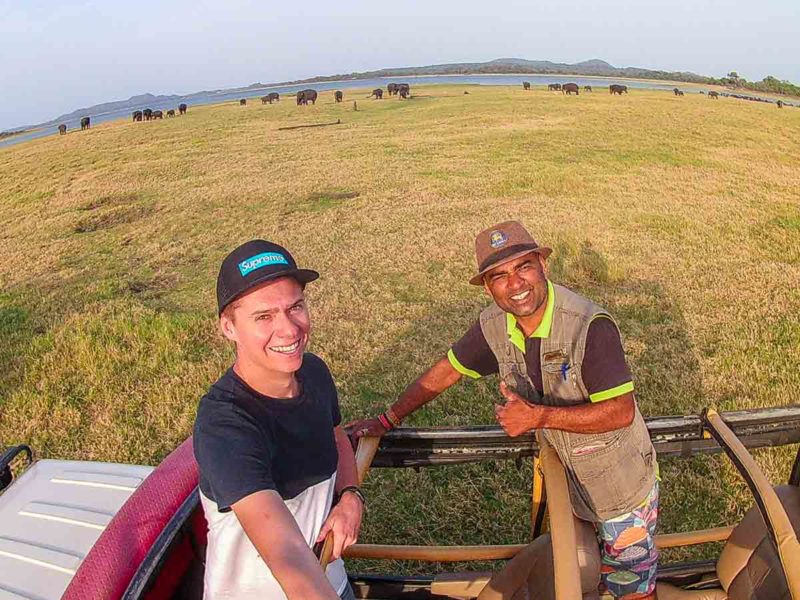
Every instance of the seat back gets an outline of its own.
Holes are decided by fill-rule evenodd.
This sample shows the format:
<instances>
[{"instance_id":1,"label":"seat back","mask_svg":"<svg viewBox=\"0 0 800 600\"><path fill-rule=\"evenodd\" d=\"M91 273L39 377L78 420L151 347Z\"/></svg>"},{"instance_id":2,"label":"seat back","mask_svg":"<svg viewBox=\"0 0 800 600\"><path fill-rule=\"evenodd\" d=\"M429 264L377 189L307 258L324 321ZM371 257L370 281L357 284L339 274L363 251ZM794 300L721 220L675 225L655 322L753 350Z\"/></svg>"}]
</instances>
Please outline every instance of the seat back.
<instances>
[{"instance_id":1,"label":"seat back","mask_svg":"<svg viewBox=\"0 0 800 600\"><path fill-rule=\"evenodd\" d=\"M761 514L757 507L753 505L734 529L721 554L717 566L717 571L720 581L730 600L789 600L791 596L781 563ZM774 489L794 529L796 535L800 535L800 488L792 485L783 485Z\"/></svg>"}]
</instances>

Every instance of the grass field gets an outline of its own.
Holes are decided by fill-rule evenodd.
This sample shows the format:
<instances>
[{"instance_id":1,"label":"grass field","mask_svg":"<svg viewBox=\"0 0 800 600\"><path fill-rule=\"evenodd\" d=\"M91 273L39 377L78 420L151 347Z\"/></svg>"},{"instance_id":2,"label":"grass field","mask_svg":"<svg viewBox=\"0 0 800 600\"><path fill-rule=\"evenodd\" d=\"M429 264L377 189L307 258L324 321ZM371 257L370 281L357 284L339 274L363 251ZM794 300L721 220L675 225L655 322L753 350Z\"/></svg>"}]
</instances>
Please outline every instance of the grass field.
<instances>
[{"instance_id":1,"label":"grass field","mask_svg":"<svg viewBox=\"0 0 800 600\"><path fill-rule=\"evenodd\" d=\"M509 217L523 221L540 241L553 247L551 277L607 306L620 323L643 414L685 414L712 405L724 410L798 403L800 393L800 111L758 103L634 90L627 96L612 97L601 91L576 97L513 88L431 87L414 89L415 99L372 101L353 91L340 106L325 92L316 106L296 107L290 97L273 106L231 104L191 108L187 116L150 123L117 122L0 150L0 446L27 441L43 456L155 464L190 433L198 399L233 359L216 330L214 284L220 259L239 242L258 236L284 243L303 264L323 273L308 290L314 322L312 349L326 359L338 383L345 419L372 414L384 407L468 328L488 299L466 281L474 271L474 233ZM373 471L367 488L371 500L361 541L419 543L508 543L524 541L528 534L531 468L508 463L407 471ZM662 532L732 523L751 504L746 488L723 458L662 461ZM408 421L412 425L463 425L492 423L496 381L460 384ZM757 453L774 481L785 481L796 447ZM339 120L341 125L280 131L279 127Z\"/></svg>"}]
</instances>

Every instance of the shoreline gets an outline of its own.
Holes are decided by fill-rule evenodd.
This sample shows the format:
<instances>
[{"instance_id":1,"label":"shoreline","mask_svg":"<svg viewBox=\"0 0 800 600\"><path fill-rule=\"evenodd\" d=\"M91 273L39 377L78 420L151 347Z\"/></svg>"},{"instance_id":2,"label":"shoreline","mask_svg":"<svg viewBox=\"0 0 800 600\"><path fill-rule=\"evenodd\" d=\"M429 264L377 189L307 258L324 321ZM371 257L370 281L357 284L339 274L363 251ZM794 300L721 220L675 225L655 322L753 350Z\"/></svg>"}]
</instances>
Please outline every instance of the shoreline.
<instances>
[{"instance_id":1,"label":"shoreline","mask_svg":"<svg viewBox=\"0 0 800 600\"><path fill-rule=\"evenodd\" d=\"M20 135L36 131L36 128L32 128L28 129L23 129L11 131L6 131L0 132L0 140L4 140Z\"/></svg>"},{"instance_id":2,"label":"shoreline","mask_svg":"<svg viewBox=\"0 0 800 600\"><path fill-rule=\"evenodd\" d=\"M724 85L661 79L641 78L605 75L591 75L571 73L548 73L530 72L528 73L432 73L416 75L358 77L342 79L326 79L322 78L272 84L257 87L237 88L230 90L215 90L212 94L242 93L279 88L291 87L318 84L348 83L360 81L399 79L406 78L467 77L523 77L527 76L546 77L570 77L633 82L643 82L667 86L684 86L694 88L704 88L724 91L730 93L748 94L753 96L777 99L800 99L800 96L784 95L741 88L729 88Z\"/></svg>"}]
</instances>

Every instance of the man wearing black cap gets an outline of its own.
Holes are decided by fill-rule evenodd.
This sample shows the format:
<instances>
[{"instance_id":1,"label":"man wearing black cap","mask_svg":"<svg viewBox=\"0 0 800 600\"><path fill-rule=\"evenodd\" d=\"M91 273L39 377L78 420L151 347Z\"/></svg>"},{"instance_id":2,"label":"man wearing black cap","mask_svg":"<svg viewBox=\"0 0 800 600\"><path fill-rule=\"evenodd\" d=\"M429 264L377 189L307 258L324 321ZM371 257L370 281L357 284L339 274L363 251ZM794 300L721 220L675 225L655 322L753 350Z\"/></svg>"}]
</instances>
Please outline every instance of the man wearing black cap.
<instances>
[{"instance_id":1,"label":"man wearing black cap","mask_svg":"<svg viewBox=\"0 0 800 600\"><path fill-rule=\"evenodd\" d=\"M235 249L222 263L217 282L220 331L236 345L236 361L200 401L194 432L194 450L200 472L200 495L208 525L208 543L204 580L204 599L230 598L238 600L309 599L335 600L353 597L340 557L343 549L355 542L360 527L364 499L358 487L354 455L347 436L341 428L337 392L329 370L320 358L306 351L311 321L304 297L304 285L318 278L318 272L298 268L289 252L277 244L255 239ZM323 571L311 548L332 532L334 561Z\"/></svg>"},{"instance_id":2,"label":"man wearing black cap","mask_svg":"<svg viewBox=\"0 0 800 600\"><path fill-rule=\"evenodd\" d=\"M402 393L396 402L378 417L349 424L354 436L379 435L398 425L404 418L464 377L475 379L492 374L500 375L499 390L507 402L494 408L497 421L511 437L535 429L540 431L558 454L567 471L573 512L578 518L591 523L597 532L603 565L602 583L615 598L655 599L657 551L654 540L659 494L655 453L633 395L633 382L625 360L618 327L609 313L587 299L546 279L546 261L552 250L539 245L519 222L507 221L478 233L475 246L478 270L469 283L483 287L493 301L465 335L453 345L447 354ZM583 590L596 595L597 590Z\"/></svg>"}]
</instances>

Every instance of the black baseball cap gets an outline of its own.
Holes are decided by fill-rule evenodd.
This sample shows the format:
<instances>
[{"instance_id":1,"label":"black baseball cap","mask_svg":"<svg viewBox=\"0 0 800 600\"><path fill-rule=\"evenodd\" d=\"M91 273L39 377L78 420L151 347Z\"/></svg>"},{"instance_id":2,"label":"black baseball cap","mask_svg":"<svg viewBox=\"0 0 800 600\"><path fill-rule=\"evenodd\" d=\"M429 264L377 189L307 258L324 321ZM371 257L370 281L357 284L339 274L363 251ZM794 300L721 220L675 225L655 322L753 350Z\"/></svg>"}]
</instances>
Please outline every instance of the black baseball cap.
<instances>
[{"instance_id":1,"label":"black baseball cap","mask_svg":"<svg viewBox=\"0 0 800 600\"><path fill-rule=\"evenodd\" d=\"M292 255L283 247L275 243L263 240L251 240L234 249L223 261L217 279L218 315L222 313L226 306L250 289L265 282L287 276L292 277L304 285L319 278L319 272L306 269L299 269Z\"/></svg>"}]
</instances>

